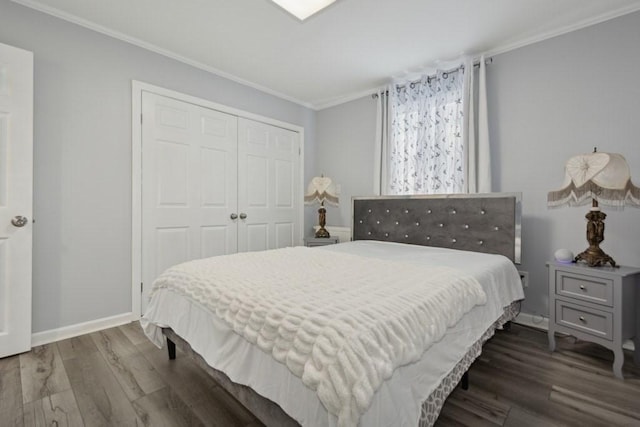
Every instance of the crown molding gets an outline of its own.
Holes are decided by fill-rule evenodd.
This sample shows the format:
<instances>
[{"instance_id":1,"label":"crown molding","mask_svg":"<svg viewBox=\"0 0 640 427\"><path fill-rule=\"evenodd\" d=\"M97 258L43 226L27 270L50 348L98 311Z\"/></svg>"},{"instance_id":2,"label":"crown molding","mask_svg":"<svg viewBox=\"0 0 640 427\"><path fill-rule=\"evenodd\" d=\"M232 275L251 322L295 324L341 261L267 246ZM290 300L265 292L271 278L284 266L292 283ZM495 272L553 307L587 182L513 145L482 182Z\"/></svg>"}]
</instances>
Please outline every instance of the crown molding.
<instances>
[{"instance_id":1,"label":"crown molding","mask_svg":"<svg viewBox=\"0 0 640 427\"><path fill-rule=\"evenodd\" d=\"M640 3L605 13L558 29L496 47L474 56L474 61L479 59L483 55L487 58L495 56L546 40L576 31L626 15L640 10ZM376 86L368 89L350 94L340 97L313 104L316 110L320 110L332 107L374 94L376 91L380 90L380 86ZM389 76L389 83L393 79Z\"/></svg>"},{"instance_id":2,"label":"crown molding","mask_svg":"<svg viewBox=\"0 0 640 427\"><path fill-rule=\"evenodd\" d=\"M167 57L226 79L232 81L295 104L317 111L343 104L370 95L380 88L379 86L333 98L311 102L306 102L210 66L183 56L174 52L103 26L41 3L36 0L10 0L13 2L89 29ZM598 15L561 28L493 48L481 53L487 57L495 56L565 34L585 28L622 16L635 12L640 10L640 4L635 4Z\"/></svg>"},{"instance_id":3,"label":"crown molding","mask_svg":"<svg viewBox=\"0 0 640 427\"><path fill-rule=\"evenodd\" d=\"M315 109L314 105L252 82L181 55L153 44L98 24L92 21L86 20L77 16L49 6L34 0L10 0L13 2L38 11L55 17L130 44L175 60L234 82L310 109Z\"/></svg>"}]
</instances>

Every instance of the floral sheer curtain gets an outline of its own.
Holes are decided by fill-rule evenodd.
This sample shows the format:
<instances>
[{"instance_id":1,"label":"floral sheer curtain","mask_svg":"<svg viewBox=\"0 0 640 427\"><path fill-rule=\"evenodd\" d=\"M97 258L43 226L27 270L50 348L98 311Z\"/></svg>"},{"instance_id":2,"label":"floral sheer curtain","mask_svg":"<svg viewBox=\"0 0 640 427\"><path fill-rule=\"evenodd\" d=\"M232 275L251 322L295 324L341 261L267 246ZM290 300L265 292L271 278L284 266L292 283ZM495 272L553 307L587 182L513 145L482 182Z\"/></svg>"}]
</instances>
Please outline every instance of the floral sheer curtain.
<instances>
[{"instance_id":1,"label":"floral sheer curtain","mask_svg":"<svg viewBox=\"0 0 640 427\"><path fill-rule=\"evenodd\" d=\"M484 84L484 58L482 58L479 76L479 100L477 108L473 101L473 64L468 60L464 65L446 72L440 71L431 76L424 76L418 81L392 84L388 89L388 99L383 92L378 94L378 128L376 146L377 157L375 166L376 174L375 181L377 194L392 194L396 195L477 192L491 192L488 137L486 114L486 98ZM479 118L477 124L474 116L477 109Z\"/></svg>"},{"instance_id":2,"label":"floral sheer curtain","mask_svg":"<svg viewBox=\"0 0 640 427\"><path fill-rule=\"evenodd\" d=\"M391 118L389 178L389 187L392 194L420 194L459 193L465 191L465 181L464 172L465 154L462 142L463 99L463 68L449 73L439 71L435 77L424 76L420 81L396 86L390 91Z\"/></svg>"}]
</instances>

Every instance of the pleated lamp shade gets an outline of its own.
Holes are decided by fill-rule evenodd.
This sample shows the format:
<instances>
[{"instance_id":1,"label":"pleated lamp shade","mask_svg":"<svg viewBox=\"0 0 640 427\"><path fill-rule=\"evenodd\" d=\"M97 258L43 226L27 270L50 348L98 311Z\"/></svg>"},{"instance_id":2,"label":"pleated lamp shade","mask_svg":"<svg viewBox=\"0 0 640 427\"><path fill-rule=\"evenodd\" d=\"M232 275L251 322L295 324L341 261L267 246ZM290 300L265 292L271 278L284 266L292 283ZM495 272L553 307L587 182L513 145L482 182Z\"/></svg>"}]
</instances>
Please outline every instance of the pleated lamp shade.
<instances>
[{"instance_id":1,"label":"pleated lamp shade","mask_svg":"<svg viewBox=\"0 0 640 427\"><path fill-rule=\"evenodd\" d=\"M329 177L319 176L321 177L314 177L308 185L307 192L304 197L305 204L324 204L324 202L334 206L339 206L339 196L335 185Z\"/></svg>"},{"instance_id":2,"label":"pleated lamp shade","mask_svg":"<svg viewBox=\"0 0 640 427\"><path fill-rule=\"evenodd\" d=\"M590 204L594 200L601 204L618 208L629 206L640 207L640 189L631 182L630 170L625 158L621 154L613 153L596 152L574 156L567 161L565 169L565 181L562 188L548 193L548 207L579 206Z\"/></svg>"},{"instance_id":3,"label":"pleated lamp shade","mask_svg":"<svg viewBox=\"0 0 640 427\"><path fill-rule=\"evenodd\" d=\"M631 182L630 169L624 157L620 154L599 152L594 151L593 153L577 155L568 160L565 167L565 181L562 188L548 193L548 207L593 205L585 217L587 221L587 240L590 246L574 258L573 262L584 262L593 267L609 265L616 268L616 262L600 248L600 244L604 239L605 220L606 214L600 211L600 204L613 207L617 209L622 209L626 206L640 207L640 189Z\"/></svg>"}]
</instances>

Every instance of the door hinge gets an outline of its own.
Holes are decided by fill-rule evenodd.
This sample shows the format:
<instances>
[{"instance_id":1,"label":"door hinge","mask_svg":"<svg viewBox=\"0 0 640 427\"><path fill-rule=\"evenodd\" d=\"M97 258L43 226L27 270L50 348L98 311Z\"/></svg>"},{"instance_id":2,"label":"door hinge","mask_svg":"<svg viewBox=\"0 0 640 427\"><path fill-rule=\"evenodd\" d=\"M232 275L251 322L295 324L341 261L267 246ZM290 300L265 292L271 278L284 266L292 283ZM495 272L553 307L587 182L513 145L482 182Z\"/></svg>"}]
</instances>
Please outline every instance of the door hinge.
<instances>
[{"instance_id":1,"label":"door hinge","mask_svg":"<svg viewBox=\"0 0 640 427\"><path fill-rule=\"evenodd\" d=\"M143 282L141 282L140 291L142 294L143 292Z\"/></svg>"},{"instance_id":2,"label":"door hinge","mask_svg":"<svg viewBox=\"0 0 640 427\"><path fill-rule=\"evenodd\" d=\"M143 114L141 114L140 117L140 123L143 124Z\"/></svg>"}]
</instances>

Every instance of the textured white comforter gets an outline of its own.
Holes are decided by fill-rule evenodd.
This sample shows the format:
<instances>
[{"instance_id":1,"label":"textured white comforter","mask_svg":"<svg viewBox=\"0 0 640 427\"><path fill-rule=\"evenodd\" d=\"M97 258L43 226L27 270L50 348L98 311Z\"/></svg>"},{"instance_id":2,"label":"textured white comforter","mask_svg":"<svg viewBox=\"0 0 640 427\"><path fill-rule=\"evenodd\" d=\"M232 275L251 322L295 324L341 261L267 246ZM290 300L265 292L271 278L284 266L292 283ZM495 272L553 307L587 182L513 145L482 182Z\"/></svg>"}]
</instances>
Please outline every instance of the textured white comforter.
<instances>
[{"instance_id":1,"label":"textured white comforter","mask_svg":"<svg viewBox=\"0 0 640 427\"><path fill-rule=\"evenodd\" d=\"M415 361L471 308L486 301L484 292L476 280L470 276L448 267L424 267L414 264L315 250L303 247L230 255L189 262L170 268L156 280L154 290L165 288L186 296L205 306L230 325L233 330L284 364L310 388L315 390L326 409L337 416L340 425L357 425L360 416L368 407L375 392L383 381L390 377L396 367Z\"/></svg>"}]
</instances>

